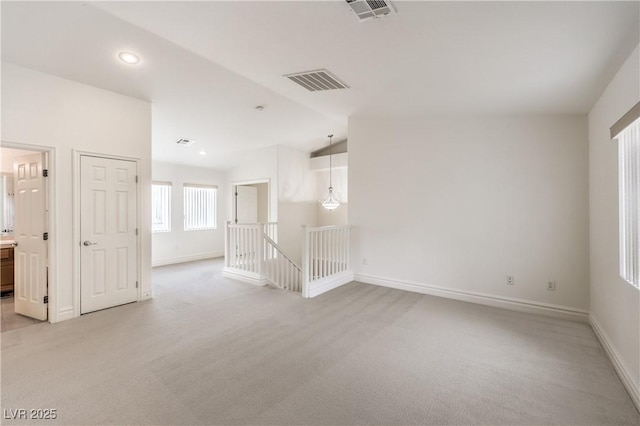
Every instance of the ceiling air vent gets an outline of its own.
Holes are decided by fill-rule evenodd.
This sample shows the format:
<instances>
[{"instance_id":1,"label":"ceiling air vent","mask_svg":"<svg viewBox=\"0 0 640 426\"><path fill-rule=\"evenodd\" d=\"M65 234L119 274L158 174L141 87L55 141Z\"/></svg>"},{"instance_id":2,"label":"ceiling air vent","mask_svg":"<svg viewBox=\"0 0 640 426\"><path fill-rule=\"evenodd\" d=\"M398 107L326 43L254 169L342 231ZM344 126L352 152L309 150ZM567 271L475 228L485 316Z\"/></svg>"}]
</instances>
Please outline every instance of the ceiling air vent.
<instances>
[{"instance_id":1,"label":"ceiling air vent","mask_svg":"<svg viewBox=\"0 0 640 426\"><path fill-rule=\"evenodd\" d=\"M319 70L309 71L298 73L285 75L285 77L305 88L310 91L319 91L339 89L346 89L350 87L342 82L335 76L325 69L321 69Z\"/></svg>"},{"instance_id":2,"label":"ceiling air vent","mask_svg":"<svg viewBox=\"0 0 640 426\"><path fill-rule=\"evenodd\" d=\"M178 140L175 142L179 145L185 146L189 146L193 144L194 142L195 141L188 139L182 138Z\"/></svg>"},{"instance_id":3,"label":"ceiling air vent","mask_svg":"<svg viewBox=\"0 0 640 426\"><path fill-rule=\"evenodd\" d=\"M383 0L346 0L347 3L360 20L361 21L367 20L373 18L378 18L389 14L395 12L390 2Z\"/></svg>"}]
</instances>

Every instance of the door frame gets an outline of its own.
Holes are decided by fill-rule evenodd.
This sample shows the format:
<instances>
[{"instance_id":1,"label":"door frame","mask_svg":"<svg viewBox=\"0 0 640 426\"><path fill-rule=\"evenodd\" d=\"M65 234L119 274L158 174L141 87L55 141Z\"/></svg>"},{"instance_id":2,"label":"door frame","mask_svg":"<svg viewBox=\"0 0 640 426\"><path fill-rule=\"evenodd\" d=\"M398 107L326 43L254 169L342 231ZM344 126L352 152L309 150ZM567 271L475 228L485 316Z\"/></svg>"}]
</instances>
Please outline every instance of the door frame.
<instances>
[{"instance_id":1,"label":"door frame","mask_svg":"<svg viewBox=\"0 0 640 426\"><path fill-rule=\"evenodd\" d=\"M142 233L141 227L142 221L142 195L140 173L141 158L121 156L80 150L73 150L73 200L72 204L73 212L73 223L72 242L73 275L72 279L73 287L74 317L81 317L81 254L80 250L81 230L80 221L81 213L80 208L81 190L80 186L81 176L81 156L87 156L107 159L131 161L136 164L136 174L138 178L136 189L136 227L138 230L136 237L136 279L139 284L137 290L137 302L142 301L142 239L141 241Z\"/></svg>"},{"instance_id":2,"label":"door frame","mask_svg":"<svg viewBox=\"0 0 640 426\"><path fill-rule=\"evenodd\" d=\"M263 179L259 179L243 181L237 181L231 182L229 187L230 189L230 204L229 202L230 210L230 220L233 224L236 216L235 191L235 187L238 186L258 184L267 183L267 214L268 218L267 223L273 220L271 212L271 193L272 189L271 185L271 181L268 177Z\"/></svg>"},{"instance_id":3,"label":"door frame","mask_svg":"<svg viewBox=\"0 0 640 426\"><path fill-rule=\"evenodd\" d=\"M49 213L45 212L47 231L49 234L47 248L47 279L48 283L47 290L48 301L47 308L47 322L52 323L57 322L58 303L57 296L57 279L58 273L57 250L58 240L57 236L56 205L56 192L55 192L57 176L55 165L55 158L56 148L51 146L27 144L23 143L5 141L3 140L0 147L32 151L35 153L45 153L44 168L49 169L49 174L45 181L46 194L45 195L45 207Z\"/></svg>"}]
</instances>

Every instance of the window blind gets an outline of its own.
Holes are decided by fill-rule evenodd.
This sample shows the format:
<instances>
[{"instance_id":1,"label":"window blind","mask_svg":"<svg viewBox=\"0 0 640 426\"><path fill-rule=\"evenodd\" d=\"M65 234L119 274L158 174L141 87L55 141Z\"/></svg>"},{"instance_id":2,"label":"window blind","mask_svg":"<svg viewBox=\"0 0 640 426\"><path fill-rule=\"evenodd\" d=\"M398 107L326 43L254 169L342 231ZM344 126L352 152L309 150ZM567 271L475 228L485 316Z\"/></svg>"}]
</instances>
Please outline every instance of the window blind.
<instances>
[{"instance_id":1,"label":"window blind","mask_svg":"<svg viewBox=\"0 0 640 426\"><path fill-rule=\"evenodd\" d=\"M152 182L152 232L169 232L171 229L171 220L170 216L171 204L171 183L163 182Z\"/></svg>"},{"instance_id":2,"label":"window blind","mask_svg":"<svg viewBox=\"0 0 640 426\"><path fill-rule=\"evenodd\" d=\"M184 230L196 230L215 229L217 222L216 210L217 206L217 187L213 186L192 184L184 184Z\"/></svg>"},{"instance_id":3,"label":"window blind","mask_svg":"<svg viewBox=\"0 0 640 426\"><path fill-rule=\"evenodd\" d=\"M619 207L620 261L620 274L623 279L637 287L640 285L640 162L640 119L637 119L616 135L619 146Z\"/></svg>"}]
</instances>

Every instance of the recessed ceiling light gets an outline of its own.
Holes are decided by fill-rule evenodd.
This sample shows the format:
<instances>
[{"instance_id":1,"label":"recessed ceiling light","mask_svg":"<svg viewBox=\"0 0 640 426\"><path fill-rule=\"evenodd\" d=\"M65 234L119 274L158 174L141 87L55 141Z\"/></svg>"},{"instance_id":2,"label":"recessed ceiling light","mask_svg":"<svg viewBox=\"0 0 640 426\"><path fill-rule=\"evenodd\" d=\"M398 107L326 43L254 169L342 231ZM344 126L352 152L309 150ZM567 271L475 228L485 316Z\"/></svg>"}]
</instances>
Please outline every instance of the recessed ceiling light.
<instances>
[{"instance_id":1,"label":"recessed ceiling light","mask_svg":"<svg viewBox=\"0 0 640 426\"><path fill-rule=\"evenodd\" d=\"M139 63L140 61L140 57L136 54L131 52L123 51L118 53L118 58L123 62L127 64L134 65Z\"/></svg>"},{"instance_id":2,"label":"recessed ceiling light","mask_svg":"<svg viewBox=\"0 0 640 426\"><path fill-rule=\"evenodd\" d=\"M200 153L198 154L202 155L206 155L207 153L207 152L203 150L198 152Z\"/></svg>"}]
</instances>

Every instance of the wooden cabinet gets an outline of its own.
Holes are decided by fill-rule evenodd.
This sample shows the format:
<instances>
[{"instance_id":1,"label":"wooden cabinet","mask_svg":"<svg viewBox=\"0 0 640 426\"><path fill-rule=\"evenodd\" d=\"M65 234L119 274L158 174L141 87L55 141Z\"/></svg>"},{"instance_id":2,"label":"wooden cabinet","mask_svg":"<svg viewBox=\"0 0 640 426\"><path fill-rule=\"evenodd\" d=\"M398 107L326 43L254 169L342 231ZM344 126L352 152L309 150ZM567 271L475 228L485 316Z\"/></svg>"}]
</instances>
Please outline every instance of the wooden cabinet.
<instances>
[{"instance_id":1,"label":"wooden cabinet","mask_svg":"<svg viewBox=\"0 0 640 426\"><path fill-rule=\"evenodd\" d=\"M0 248L0 285L0 292L4 293L7 292L12 292L14 289L14 247L8 247L6 248Z\"/></svg>"}]
</instances>

